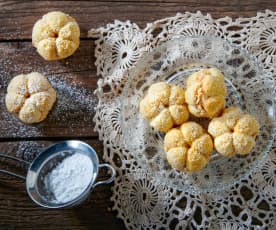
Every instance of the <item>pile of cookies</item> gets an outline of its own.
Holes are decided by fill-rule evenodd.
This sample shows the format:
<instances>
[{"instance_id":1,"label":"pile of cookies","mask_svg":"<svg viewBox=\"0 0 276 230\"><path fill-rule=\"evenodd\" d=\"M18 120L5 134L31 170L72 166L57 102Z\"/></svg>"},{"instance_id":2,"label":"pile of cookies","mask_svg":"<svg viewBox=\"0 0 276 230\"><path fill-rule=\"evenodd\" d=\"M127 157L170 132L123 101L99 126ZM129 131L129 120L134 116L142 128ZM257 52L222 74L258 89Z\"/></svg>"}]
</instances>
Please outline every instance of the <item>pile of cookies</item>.
<instances>
[{"instance_id":1,"label":"pile of cookies","mask_svg":"<svg viewBox=\"0 0 276 230\"><path fill-rule=\"evenodd\" d=\"M150 86L147 93L140 103L140 112L144 118L148 120L151 126L157 130L165 133L164 144L167 159L170 165L176 170L193 172L198 171L205 167L210 160L214 147L218 153L226 157L231 157L237 154L246 155L252 150L255 145L255 139L259 132L259 122L251 115L243 112L237 107L233 107L225 108L226 98L227 92L224 80L224 75L217 68L208 68L194 73L188 77L187 82L186 89L181 88L180 86L159 82ZM193 121L189 121L190 114L196 117L203 117L209 119L208 131L199 124Z\"/></svg>"},{"instance_id":2,"label":"pile of cookies","mask_svg":"<svg viewBox=\"0 0 276 230\"><path fill-rule=\"evenodd\" d=\"M13 78L8 85L6 99L6 106L8 111L18 117L23 122L29 124L37 123L43 121L47 116L49 112L52 108L56 100L56 92L52 87L46 77L39 73L35 72L28 74L21 74ZM80 30L78 25L74 18L62 12L49 12L34 24L32 35L32 42L38 53L46 60L58 60L66 58L74 53L80 45Z\"/></svg>"}]
</instances>

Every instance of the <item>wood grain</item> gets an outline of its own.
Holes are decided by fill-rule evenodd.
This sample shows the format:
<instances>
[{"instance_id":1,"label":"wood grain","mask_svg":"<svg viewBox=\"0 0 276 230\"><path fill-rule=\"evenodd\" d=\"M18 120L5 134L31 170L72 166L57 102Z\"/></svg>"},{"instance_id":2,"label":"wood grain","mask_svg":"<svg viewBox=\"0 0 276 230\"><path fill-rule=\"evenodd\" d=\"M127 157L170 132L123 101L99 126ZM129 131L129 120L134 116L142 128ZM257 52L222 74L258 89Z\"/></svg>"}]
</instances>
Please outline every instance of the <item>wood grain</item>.
<instances>
[{"instance_id":1,"label":"wood grain","mask_svg":"<svg viewBox=\"0 0 276 230\"><path fill-rule=\"evenodd\" d=\"M33 203L28 196L25 190L24 182L14 178L0 174L0 229L35 229L64 229L123 229L123 222L115 217L116 213L111 211L112 203L109 199L112 194L110 189L112 185L107 185L96 187L85 202L78 207L62 210L51 210L40 208ZM29 141L21 142L0 142L0 152L19 157L29 161L33 159L43 148L53 143L49 141L41 141L37 142ZM19 173L24 174L24 167L14 163L0 158L0 169L8 169ZM95 140L84 140L89 144L94 147L98 154L100 159L102 154L102 144ZM98 180L106 179L107 175L104 173L100 173Z\"/></svg>"},{"instance_id":2,"label":"wood grain","mask_svg":"<svg viewBox=\"0 0 276 230\"><path fill-rule=\"evenodd\" d=\"M10 1L0 0L0 151L26 159L30 160L44 147L59 139L82 139L89 138L87 142L94 147L101 157L103 149L102 145L97 139L97 133L93 132L94 125L92 120L95 112L96 98L93 94L97 80L94 53L94 44L92 40L87 38L87 31L92 28L97 28L118 19L123 21L130 20L138 24L143 29L148 22L174 15L178 12L190 11L194 12L201 10L204 14L209 13L215 18L229 16L233 18L255 16L257 12L267 9L276 10L276 0L251 0L247 1L233 0L147 0L122 0L74 1ZM122 221L116 218L116 213L109 210L112 205L109 199L112 194L110 190L111 185L98 187L93 191L88 199L80 206L75 208L62 210L48 210L40 208L31 202L25 191L24 183L16 179L2 175L0 175L0 229L95 229L125 229ZM42 124L31 126L24 125L6 111L4 100L7 85L11 78L21 73L27 73L37 71L47 76L54 86L59 91L58 102L53 110ZM31 34L34 23L44 14L54 10L63 11L75 17L81 27L81 44L79 49L73 56L61 61L49 62L43 60L31 45ZM0 169L9 169L19 173L26 173L21 166L0 159ZM101 174L100 179L106 176Z\"/></svg>"},{"instance_id":3,"label":"wood grain","mask_svg":"<svg viewBox=\"0 0 276 230\"><path fill-rule=\"evenodd\" d=\"M81 36L85 38L89 29L99 27L112 22L116 19L121 20L131 20L143 28L149 22L169 16L173 16L178 12L182 12L189 11L194 12L200 9L204 14L209 13L215 18L229 16L234 18L242 16L244 17L255 16L257 11L263 11L266 9L276 10L276 0L253 0L249 1L231 0L222 1L218 0L204 1L206 0L189 0L183 1L179 0L137 1L65 1L9 1L0 0L0 7L1 11L0 18L0 40L30 39L33 25L42 15L50 11L61 10L75 17L80 25L81 31Z\"/></svg>"},{"instance_id":4,"label":"wood grain","mask_svg":"<svg viewBox=\"0 0 276 230\"><path fill-rule=\"evenodd\" d=\"M97 99L93 92L96 89L98 77L96 75L96 69L94 65L95 60L94 55L94 45L93 41L82 41L79 50L72 56L65 60L49 62L42 59L32 46L30 42L4 42L0 43L0 64L1 62L0 74L0 139L9 138L42 137L92 137L98 135L93 131L94 127L93 118ZM47 76L58 92L58 96L56 105L45 121L37 125L26 125L21 122L12 115L7 112L4 100L8 83L13 77L21 73L27 73L37 71Z\"/></svg>"}]
</instances>

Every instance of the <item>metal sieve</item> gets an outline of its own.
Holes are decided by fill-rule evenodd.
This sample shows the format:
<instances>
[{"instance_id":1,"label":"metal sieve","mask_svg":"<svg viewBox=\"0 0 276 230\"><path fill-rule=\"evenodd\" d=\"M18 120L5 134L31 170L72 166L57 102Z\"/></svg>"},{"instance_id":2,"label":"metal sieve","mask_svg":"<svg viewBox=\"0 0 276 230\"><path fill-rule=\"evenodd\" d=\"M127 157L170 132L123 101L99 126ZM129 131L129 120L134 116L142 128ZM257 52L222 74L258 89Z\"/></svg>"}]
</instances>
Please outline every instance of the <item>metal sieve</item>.
<instances>
[{"instance_id":1,"label":"metal sieve","mask_svg":"<svg viewBox=\"0 0 276 230\"><path fill-rule=\"evenodd\" d=\"M71 207L79 204L86 199L90 192L98 185L111 183L114 180L116 173L114 169L111 165L107 164L99 164L99 162L97 154L93 148L84 142L72 140L73 141L65 141L52 145L43 151L30 163L18 158L4 154L0 154L0 158L1 157L9 159L23 163L28 166L28 169L26 177L6 170L0 170L0 173L6 174L25 180L26 188L28 194L31 199L38 205L47 208L62 208ZM64 159L69 156L73 155L75 153L79 153L87 155L91 161L93 166L93 170L90 183L80 195L74 199L65 203L58 203L55 201L53 193L47 189L44 180L45 176L50 172ZM96 181L98 175L99 169L105 167L111 170L111 175L109 179L102 181Z\"/></svg>"}]
</instances>

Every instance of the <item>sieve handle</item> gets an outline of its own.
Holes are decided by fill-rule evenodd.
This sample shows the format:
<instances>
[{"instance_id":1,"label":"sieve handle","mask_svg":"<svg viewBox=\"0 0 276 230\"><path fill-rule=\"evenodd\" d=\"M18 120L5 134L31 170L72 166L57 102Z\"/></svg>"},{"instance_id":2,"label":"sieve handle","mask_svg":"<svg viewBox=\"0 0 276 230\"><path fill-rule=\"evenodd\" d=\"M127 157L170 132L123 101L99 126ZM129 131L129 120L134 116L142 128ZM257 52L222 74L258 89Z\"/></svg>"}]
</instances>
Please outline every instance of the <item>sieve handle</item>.
<instances>
[{"instance_id":1,"label":"sieve handle","mask_svg":"<svg viewBox=\"0 0 276 230\"><path fill-rule=\"evenodd\" d=\"M103 181L99 181L94 184L93 187L93 188L99 185L104 184L108 184L114 181L115 175L116 177L116 172L114 168L111 165L107 164L101 164L97 167L102 168L104 168L105 167L110 169L112 174L111 175L109 179Z\"/></svg>"},{"instance_id":2,"label":"sieve handle","mask_svg":"<svg viewBox=\"0 0 276 230\"><path fill-rule=\"evenodd\" d=\"M16 161L22 163L23 163L28 166L29 166L30 163L24 160L20 159L16 157L11 156L6 154L1 154L0 152L0 157ZM25 180L26 178L26 177L12 172L5 170L0 169L0 173L6 174L12 176L13 176L20 179Z\"/></svg>"}]
</instances>

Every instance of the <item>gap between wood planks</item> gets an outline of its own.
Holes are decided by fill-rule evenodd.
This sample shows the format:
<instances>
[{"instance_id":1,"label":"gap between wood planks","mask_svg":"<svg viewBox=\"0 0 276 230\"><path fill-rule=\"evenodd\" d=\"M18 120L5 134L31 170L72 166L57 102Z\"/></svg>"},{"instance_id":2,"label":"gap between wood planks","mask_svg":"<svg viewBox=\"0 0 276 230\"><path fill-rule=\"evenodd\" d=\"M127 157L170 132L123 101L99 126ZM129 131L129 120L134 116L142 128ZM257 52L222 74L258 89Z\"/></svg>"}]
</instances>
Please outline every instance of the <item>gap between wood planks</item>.
<instances>
[{"instance_id":1,"label":"gap between wood planks","mask_svg":"<svg viewBox=\"0 0 276 230\"><path fill-rule=\"evenodd\" d=\"M32 42L32 39L14 39L8 40L0 39L0 43L6 43L21 42ZM82 41L94 41L97 39L95 38L91 38L89 37L85 38L83 37L79 39Z\"/></svg>"},{"instance_id":2,"label":"gap between wood planks","mask_svg":"<svg viewBox=\"0 0 276 230\"><path fill-rule=\"evenodd\" d=\"M98 138L98 136L59 136L55 137L47 136L42 136L40 137L4 137L0 137L0 142L12 142L29 141L55 141L72 140L83 140L81 141L90 140L97 140L100 142L101 142Z\"/></svg>"},{"instance_id":3,"label":"gap between wood planks","mask_svg":"<svg viewBox=\"0 0 276 230\"><path fill-rule=\"evenodd\" d=\"M160 0L156 1L125 1L85 1L38 1L34 2L26 1L0 1L0 6L1 10L0 17L0 39L8 41L15 39L30 39L33 25L41 16L50 11L61 10L69 14L75 18L79 24L81 29L81 37L86 39L88 30L92 28L97 28L113 22L116 19L123 21L129 20L137 24L142 29L149 23L159 19L175 16L177 12L183 13L187 11L194 12L201 10L204 15L210 13L213 18L219 18L227 16L234 18L241 17L249 17L256 16L258 11L264 12L268 8L272 10L276 10L276 4L275 0L253 0L249 1L229 0L222 1L218 0L212 0L208 1L202 0L187 0L183 2L179 0L165 1Z\"/></svg>"}]
</instances>

